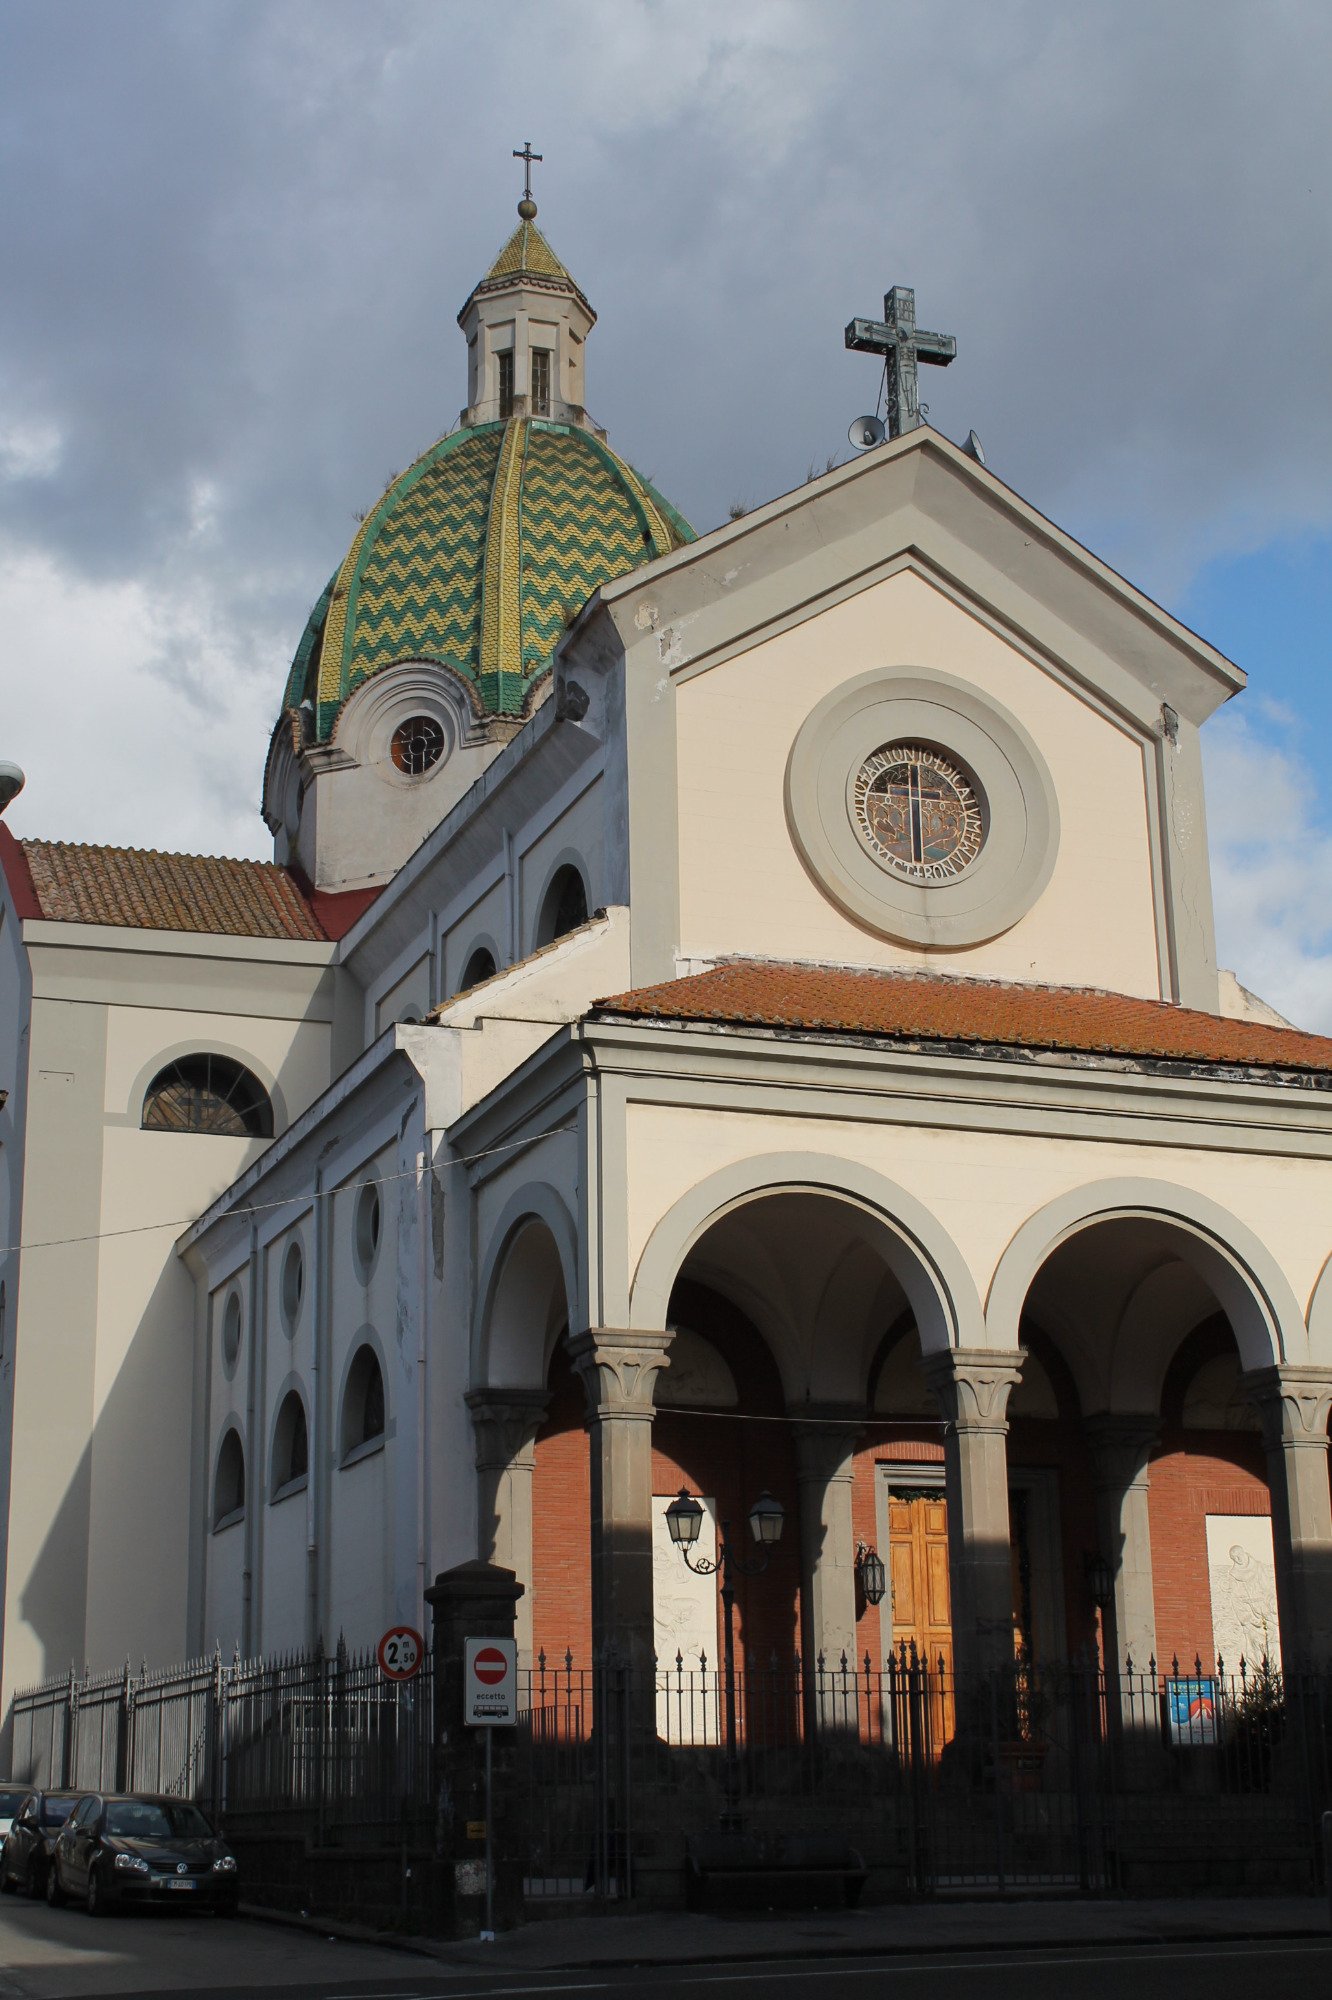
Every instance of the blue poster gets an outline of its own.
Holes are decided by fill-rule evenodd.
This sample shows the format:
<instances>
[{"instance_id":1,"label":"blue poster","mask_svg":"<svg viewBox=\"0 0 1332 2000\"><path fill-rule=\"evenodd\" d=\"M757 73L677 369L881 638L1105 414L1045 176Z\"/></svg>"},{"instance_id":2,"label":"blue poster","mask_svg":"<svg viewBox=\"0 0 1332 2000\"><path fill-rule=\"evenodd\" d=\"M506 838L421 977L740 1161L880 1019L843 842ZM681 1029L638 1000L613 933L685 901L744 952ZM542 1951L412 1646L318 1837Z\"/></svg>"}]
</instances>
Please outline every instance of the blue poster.
<instances>
[{"instance_id":1,"label":"blue poster","mask_svg":"<svg viewBox=\"0 0 1332 2000\"><path fill-rule=\"evenodd\" d=\"M1216 1732L1218 1690L1215 1678L1172 1678L1166 1682L1170 1734L1172 1742L1194 1745L1214 1744L1217 1739Z\"/></svg>"}]
</instances>

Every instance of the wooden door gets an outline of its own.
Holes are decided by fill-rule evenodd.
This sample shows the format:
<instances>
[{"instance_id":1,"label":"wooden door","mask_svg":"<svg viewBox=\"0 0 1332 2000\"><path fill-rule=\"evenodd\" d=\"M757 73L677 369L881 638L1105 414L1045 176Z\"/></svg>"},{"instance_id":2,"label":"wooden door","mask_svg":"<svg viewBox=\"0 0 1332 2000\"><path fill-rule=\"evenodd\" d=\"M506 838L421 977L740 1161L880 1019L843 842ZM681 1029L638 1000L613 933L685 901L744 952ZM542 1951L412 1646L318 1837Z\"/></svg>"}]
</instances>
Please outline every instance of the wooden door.
<instances>
[{"instance_id":1,"label":"wooden door","mask_svg":"<svg viewBox=\"0 0 1332 2000\"><path fill-rule=\"evenodd\" d=\"M894 1653L900 1661L902 1645L928 1668L931 1693L929 1728L937 1752L954 1732L953 1657L950 1598L947 1502L942 1492L932 1488L889 1492L889 1570L891 1590L891 1628Z\"/></svg>"}]
</instances>

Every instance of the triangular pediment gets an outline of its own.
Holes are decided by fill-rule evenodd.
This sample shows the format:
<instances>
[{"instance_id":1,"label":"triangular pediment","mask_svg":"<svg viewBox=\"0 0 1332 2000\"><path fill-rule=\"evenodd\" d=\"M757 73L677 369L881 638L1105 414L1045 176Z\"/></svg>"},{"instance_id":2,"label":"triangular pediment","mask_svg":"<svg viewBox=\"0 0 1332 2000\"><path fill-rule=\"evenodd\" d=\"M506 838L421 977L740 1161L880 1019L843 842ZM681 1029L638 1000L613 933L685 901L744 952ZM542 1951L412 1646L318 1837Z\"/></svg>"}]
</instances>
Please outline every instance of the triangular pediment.
<instances>
[{"instance_id":1,"label":"triangular pediment","mask_svg":"<svg viewBox=\"0 0 1332 2000\"><path fill-rule=\"evenodd\" d=\"M620 628L628 652L642 639L645 618L655 629L660 665L675 675L695 673L907 565L916 569L1057 672L1138 721L1157 717L1163 704L1197 725L1246 683L1242 671L948 440L925 426L704 536L689 548L604 589L588 608L580 627L602 606Z\"/></svg>"}]
</instances>

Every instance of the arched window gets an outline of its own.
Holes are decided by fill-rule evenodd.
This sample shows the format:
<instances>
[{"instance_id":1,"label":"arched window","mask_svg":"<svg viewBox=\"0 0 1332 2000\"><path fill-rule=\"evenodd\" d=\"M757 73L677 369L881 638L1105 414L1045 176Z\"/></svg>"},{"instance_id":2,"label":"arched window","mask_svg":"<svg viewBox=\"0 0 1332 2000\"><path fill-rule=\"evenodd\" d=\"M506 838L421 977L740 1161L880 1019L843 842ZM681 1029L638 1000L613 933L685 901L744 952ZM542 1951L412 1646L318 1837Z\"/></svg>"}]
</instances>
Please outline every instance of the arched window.
<instances>
[{"instance_id":1,"label":"arched window","mask_svg":"<svg viewBox=\"0 0 1332 2000\"><path fill-rule=\"evenodd\" d=\"M588 909L586 889L581 872L573 864L566 864L557 870L546 892L537 929L536 943L538 947L547 945L588 921Z\"/></svg>"},{"instance_id":2,"label":"arched window","mask_svg":"<svg viewBox=\"0 0 1332 2000\"><path fill-rule=\"evenodd\" d=\"M373 1348L366 1343L356 1353L349 1371L343 1405L341 1433L342 1453L344 1458L361 1446L383 1438L385 1427L385 1393L381 1367Z\"/></svg>"},{"instance_id":3,"label":"arched window","mask_svg":"<svg viewBox=\"0 0 1332 2000\"><path fill-rule=\"evenodd\" d=\"M267 1093L255 1077L239 1063L219 1055L203 1052L178 1058L156 1075L145 1097L142 1116L143 1129L269 1138L273 1132L272 1108Z\"/></svg>"},{"instance_id":4,"label":"arched window","mask_svg":"<svg viewBox=\"0 0 1332 2000\"><path fill-rule=\"evenodd\" d=\"M215 1530L229 1525L243 1515L245 1504L245 1475L244 1452L238 1432L234 1427L228 1427L218 1457L214 1483L213 1524Z\"/></svg>"},{"instance_id":5,"label":"arched window","mask_svg":"<svg viewBox=\"0 0 1332 2000\"><path fill-rule=\"evenodd\" d=\"M275 1429L270 1488L271 1497L276 1498L297 1482L304 1482L308 1475L309 1453L307 1417L302 1399L297 1390L291 1389L284 1398L279 1410Z\"/></svg>"},{"instance_id":6,"label":"arched window","mask_svg":"<svg viewBox=\"0 0 1332 2000\"><path fill-rule=\"evenodd\" d=\"M471 954L463 972L460 991L464 992L494 976L498 968L494 956L488 948L479 945Z\"/></svg>"}]
</instances>

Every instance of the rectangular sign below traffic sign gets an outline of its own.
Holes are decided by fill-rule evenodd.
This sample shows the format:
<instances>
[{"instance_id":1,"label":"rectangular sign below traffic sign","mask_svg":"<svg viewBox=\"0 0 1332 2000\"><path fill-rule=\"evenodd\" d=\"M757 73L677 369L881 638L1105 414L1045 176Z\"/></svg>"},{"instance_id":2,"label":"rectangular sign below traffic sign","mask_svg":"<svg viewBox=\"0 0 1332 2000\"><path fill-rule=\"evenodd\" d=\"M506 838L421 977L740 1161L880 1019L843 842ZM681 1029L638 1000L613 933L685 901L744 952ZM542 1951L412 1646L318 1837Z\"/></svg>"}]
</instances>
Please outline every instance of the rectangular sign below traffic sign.
<instances>
[{"instance_id":1,"label":"rectangular sign below traffic sign","mask_svg":"<svg viewBox=\"0 0 1332 2000\"><path fill-rule=\"evenodd\" d=\"M510 1639L466 1638L465 1643L464 1722L471 1726L513 1726L517 1721L516 1642Z\"/></svg>"}]
</instances>

